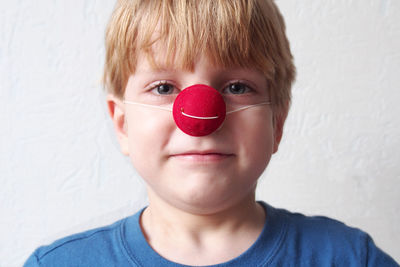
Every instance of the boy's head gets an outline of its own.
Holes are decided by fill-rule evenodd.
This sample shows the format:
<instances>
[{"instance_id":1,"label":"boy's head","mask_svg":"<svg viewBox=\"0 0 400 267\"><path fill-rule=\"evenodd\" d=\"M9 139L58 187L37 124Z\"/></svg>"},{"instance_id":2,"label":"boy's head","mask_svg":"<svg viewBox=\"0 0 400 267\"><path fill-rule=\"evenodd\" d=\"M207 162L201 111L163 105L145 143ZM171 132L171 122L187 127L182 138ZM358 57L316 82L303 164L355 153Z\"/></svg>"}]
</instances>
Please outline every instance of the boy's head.
<instances>
[{"instance_id":1,"label":"boy's head","mask_svg":"<svg viewBox=\"0 0 400 267\"><path fill-rule=\"evenodd\" d=\"M213 64L223 67L241 67L254 68L262 72L267 80L269 93L274 104L275 111L287 111L291 97L291 86L295 76L295 69L288 41L285 34L285 25L282 17L273 0L181 0L176 1L168 0L164 1L154 0L118 0L106 33L106 58L104 76L104 81L109 92L118 97L123 98L129 76L135 72L138 58L140 54L144 54L151 61L153 66L161 68L170 65L187 70L192 70L197 57L205 54ZM154 59L153 53L158 44L166 47L166 53L162 59Z\"/></svg>"},{"instance_id":2,"label":"boy's head","mask_svg":"<svg viewBox=\"0 0 400 267\"><path fill-rule=\"evenodd\" d=\"M192 212L210 213L253 198L258 178L267 166L271 156L277 149L281 138L283 125L290 102L290 90L295 72L282 18L272 0L257 0L119 0L107 30L105 80L109 92L108 105L123 153L129 155L136 169L146 182L151 202L160 201ZM189 136L178 129L172 118L171 112L161 110L171 105L183 89L194 84L203 84L213 87L219 91L227 103L245 106L271 101L272 105L259 106L239 112L227 115L221 128L209 135L200 137ZM127 101L141 104L128 106Z\"/></svg>"}]
</instances>

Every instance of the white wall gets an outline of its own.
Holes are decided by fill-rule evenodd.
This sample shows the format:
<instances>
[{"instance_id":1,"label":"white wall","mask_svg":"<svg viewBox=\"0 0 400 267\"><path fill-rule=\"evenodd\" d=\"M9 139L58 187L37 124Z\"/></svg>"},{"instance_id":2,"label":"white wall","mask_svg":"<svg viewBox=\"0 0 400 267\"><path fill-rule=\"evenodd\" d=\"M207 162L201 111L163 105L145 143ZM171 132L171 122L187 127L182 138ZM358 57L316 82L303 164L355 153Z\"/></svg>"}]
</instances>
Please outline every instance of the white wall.
<instances>
[{"instance_id":1,"label":"white wall","mask_svg":"<svg viewBox=\"0 0 400 267\"><path fill-rule=\"evenodd\" d=\"M0 0L0 214L0 266L19 266L37 246L74 232L110 223L133 212L146 203L144 186L132 168L129 161L120 154L106 109L100 82L104 54L103 33L114 1L104 0L34 1L28 0L10 1ZM400 262L400 193L400 118L399 92L400 44L400 0L355 0L351 1L279 0L279 4L285 17L298 71L298 78L293 90L293 105L285 128L286 132L279 152L275 156L260 183L258 196L274 205L309 214L323 214L339 219L350 225L360 227L371 234L379 246Z\"/></svg>"}]
</instances>

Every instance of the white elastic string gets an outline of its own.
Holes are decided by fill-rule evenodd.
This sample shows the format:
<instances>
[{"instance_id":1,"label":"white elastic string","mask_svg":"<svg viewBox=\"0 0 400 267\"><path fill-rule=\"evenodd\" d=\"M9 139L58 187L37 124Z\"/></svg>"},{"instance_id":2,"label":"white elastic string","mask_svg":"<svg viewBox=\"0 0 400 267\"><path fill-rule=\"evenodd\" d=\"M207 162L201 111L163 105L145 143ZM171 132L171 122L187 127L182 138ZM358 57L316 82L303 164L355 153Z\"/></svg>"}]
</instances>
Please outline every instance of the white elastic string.
<instances>
[{"instance_id":1,"label":"white elastic string","mask_svg":"<svg viewBox=\"0 0 400 267\"><path fill-rule=\"evenodd\" d=\"M167 107L163 107L154 105L145 104L136 102L128 101L124 100L123 103L128 104L141 106L145 107L158 109L172 112L172 109ZM262 102L262 103L245 106L231 111L226 112L227 116L228 115L232 113L240 111L254 107L265 105L270 105L273 103L271 102ZM211 117L199 117L187 114L182 111L181 111L184 116L197 119L205 119L203 120L217 119L218 117L219 116Z\"/></svg>"},{"instance_id":2,"label":"white elastic string","mask_svg":"<svg viewBox=\"0 0 400 267\"><path fill-rule=\"evenodd\" d=\"M123 102L126 104L136 105L145 107L158 109L172 112L172 108L164 107L153 105L145 104L136 102L128 101L124 100Z\"/></svg>"},{"instance_id":3,"label":"white elastic string","mask_svg":"<svg viewBox=\"0 0 400 267\"><path fill-rule=\"evenodd\" d=\"M239 108L238 109L226 112L227 116L228 115L232 113L236 112L250 108L263 105L269 105L273 103L270 102L262 102L262 103L250 105Z\"/></svg>"}]
</instances>

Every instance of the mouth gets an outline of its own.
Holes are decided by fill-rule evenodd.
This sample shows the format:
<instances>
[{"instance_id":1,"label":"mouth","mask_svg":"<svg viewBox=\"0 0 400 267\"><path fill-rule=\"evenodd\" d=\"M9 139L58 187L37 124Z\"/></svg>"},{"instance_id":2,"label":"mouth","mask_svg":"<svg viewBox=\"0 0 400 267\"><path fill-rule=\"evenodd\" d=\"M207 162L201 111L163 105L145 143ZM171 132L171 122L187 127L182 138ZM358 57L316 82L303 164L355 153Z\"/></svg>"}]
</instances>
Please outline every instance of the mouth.
<instances>
[{"instance_id":1,"label":"mouth","mask_svg":"<svg viewBox=\"0 0 400 267\"><path fill-rule=\"evenodd\" d=\"M217 152L209 151L190 151L188 152L180 153L171 155L170 158L186 161L193 162L197 162L202 163L207 162L211 163L212 162L220 162L234 157L234 154L228 153Z\"/></svg>"}]
</instances>

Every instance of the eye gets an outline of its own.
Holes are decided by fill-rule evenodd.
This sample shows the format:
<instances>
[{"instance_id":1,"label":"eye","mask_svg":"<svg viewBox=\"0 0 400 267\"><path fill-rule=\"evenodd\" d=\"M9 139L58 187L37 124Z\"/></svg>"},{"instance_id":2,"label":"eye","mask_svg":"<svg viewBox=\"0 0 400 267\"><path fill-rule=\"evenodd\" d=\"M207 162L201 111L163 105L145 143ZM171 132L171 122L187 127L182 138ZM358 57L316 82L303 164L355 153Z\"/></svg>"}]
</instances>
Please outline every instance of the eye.
<instances>
[{"instance_id":1,"label":"eye","mask_svg":"<svg viewBox=\"0 0 400 267\"><path fill-rule=\"evenodd\" d=\"M222 92L226 94L237 94L235 95L243 94L247 93L251 91L251 88L245 84L240 82L230 83L226 88L224 88Z\"/></svg>"},{"instance_id":2,"label":"eye","mask_svg":"<svg viewBox=\"0 0 400 267\"><path fill-rule=\"evenodd\" d=\"M151 91L158 95L170 95L176 93L176 91L177 89L172 85L171 84L162 82L154 86Z\"/></svg>"}]
</instances>

